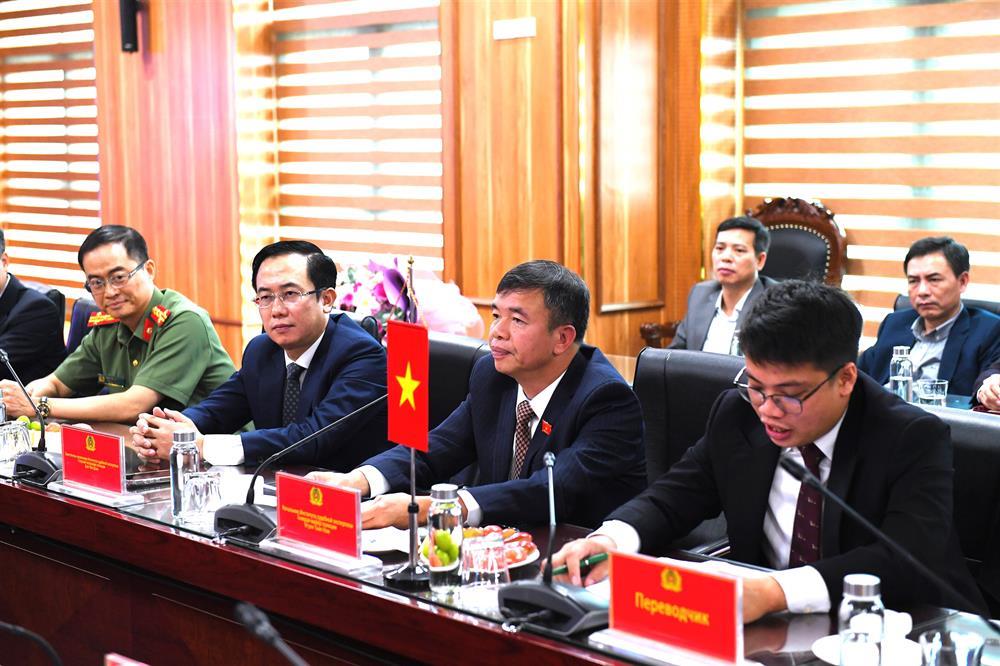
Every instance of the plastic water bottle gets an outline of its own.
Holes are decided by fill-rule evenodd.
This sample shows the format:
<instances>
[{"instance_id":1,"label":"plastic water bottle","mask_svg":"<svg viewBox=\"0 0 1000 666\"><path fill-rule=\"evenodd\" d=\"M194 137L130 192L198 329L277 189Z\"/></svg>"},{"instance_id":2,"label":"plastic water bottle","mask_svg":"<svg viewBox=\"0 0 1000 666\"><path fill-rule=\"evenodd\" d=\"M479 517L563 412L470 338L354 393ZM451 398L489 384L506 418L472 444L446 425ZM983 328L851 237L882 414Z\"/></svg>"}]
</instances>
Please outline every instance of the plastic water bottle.
<instances>
[{"instance_id":1,"label":"plastic water bottle","mask_svg":"<svg viewBox=\"0 0 1000 666\"><path fill-rule=\"evenodd\" d=\"M740 329L738 328L734 330L734 331L730 346L729 354L736 356L742 356L740 344Z\"/></svg>"},{"instance_id":2,"label":"plastic water bottle","mask_svg":"<svg viewBox=\"0 0 1000 666\"><path fill-rule=\"evenodd\" d=\"M877 576L866 574L849 574L844 577L843 586L843 597L839 610L839 633L841 641L840 658L840 666L879 666L881 662L881 648L884 634L885 610L880 594L880 580Z\"/></svg>"},{"instance_id":3,"label":"plastic water bottle","mask_svg":"<svg viewBox=\"0 0 1000 666\"><path fill-rule=\"evenodd\" d=\"M893 355L890 362L890 391L907 402L912 402L912 386L913 382L912 371L912 364L909 358L909 347L903 346L895 346L893 349Z\"/></svg>"},{"instance_id":4,"label":"plastic water bottle","mask_svg":"<svg viewBox=\"0 0 1000 666\"><path fill-rule=\"evenodd\" d=\"M190 474L200 471L200 455L196 443L196 433L192 430L181 430L173 433L173 442L170 452L170 468L172 512L174 518L184 518L184 486Z\"/></svg>"},{"instance_id":5,"label":"plastic water bottle","mask_svg":"<svg viewBox=\"0 0 1000 666\"><path fill-rule=\"evenodd\" d=\"M428 534L422 546L423 555L430 565L430 590L436 596L449 596L454 594L460 586L460 555L463 538L462 512L458 497L458 488L455 484L441 483L432 486L431 491L432 503L428 512Z\"/></svg>"}]
</instances>

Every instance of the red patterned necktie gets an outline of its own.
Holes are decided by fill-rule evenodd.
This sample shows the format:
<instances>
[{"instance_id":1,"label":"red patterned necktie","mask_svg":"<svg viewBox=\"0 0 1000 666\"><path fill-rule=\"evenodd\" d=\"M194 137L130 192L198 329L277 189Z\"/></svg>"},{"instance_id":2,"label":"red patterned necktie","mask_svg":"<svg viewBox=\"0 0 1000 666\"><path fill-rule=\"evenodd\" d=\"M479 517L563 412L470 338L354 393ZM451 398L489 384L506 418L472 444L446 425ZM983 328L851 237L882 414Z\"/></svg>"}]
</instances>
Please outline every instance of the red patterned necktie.
<instances>
[{"instance_id":1,"label":"red patterned necktie","mask_svg":"<svg viewBox=\"0 0 1000 666\"><path fill-rule=\"evenodd\" d=\"M810 564L820 559L820 546L822 507L822 497L820 491L802 482L798 497L792 535L789 562L789 568ZM799 448L806 466L818 480L820 476L819 464L825 455L813 442Z\"/></svg>"},{"instance_id":2,"label":"red patterned necktie","mask_svg":"<svg viewBox=\"0 0 1000 666\"><path fill-rule=\"evenodd\" d=\"M519 478L525 460L531 437L530 434L530 421L535 415L528 400L523 400L516 406L515 442L515 446L510 475L509 479L515 479Z\"/></svg>"}]
</instances>

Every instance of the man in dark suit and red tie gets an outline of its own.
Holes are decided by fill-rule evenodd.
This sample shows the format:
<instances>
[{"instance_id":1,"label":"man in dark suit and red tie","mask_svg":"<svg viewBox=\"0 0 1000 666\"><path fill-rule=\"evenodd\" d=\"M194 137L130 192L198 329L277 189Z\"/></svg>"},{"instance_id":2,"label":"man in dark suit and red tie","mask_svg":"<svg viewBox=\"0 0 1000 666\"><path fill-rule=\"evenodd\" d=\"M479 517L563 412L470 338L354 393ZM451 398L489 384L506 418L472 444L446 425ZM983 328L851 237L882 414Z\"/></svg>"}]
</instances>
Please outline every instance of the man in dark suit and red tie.
<instances>
[{"instance_id":1,"label":"man in dark suit and red tie","mask_svg":"<svg viewBox=\"0 0 1000 666\"><path fill-rule=\"evenodd\" d=\"M549 450L555 453L554 482L557 515L561 521L590 526L598 524L608 512L640 491L645 485L642 419L638 401L626 382L598 349L582 343L589 316L589 289L578 275L555 262L540 260L520 264L506 273L498 284L492 307L493 321L490 332L491 357L481 359L471 371L469 396L444 422L429 434L429 451L417 453L416 484L423 488L445 480L474 463L478 473L476 484L459 492L466 524L533 525L548 520L547 477L542 455ZM363 527L407 526L409 495L401 492L409 487L410 448L398 447L372 458L350 474L311 473L314 478L356 488L377 498L362 511ZM430 498L420 498L420 519L424 522Z\"/></svg>"},{"instance_id":2,"label":"man in dark suit and red tie","mask_svg":"<svg viewBox=\"0 0 1000 666\"><path fill-rule=\"evenodd\" d=\"M726 515L731 559L777 570L745 579L742 617L746 623L772 612L825 612L840 601L844 574L865 572L881 577L883 597L889 606L917 602L954 606L954 601L889 551L861 526L810 487L803 487L777 463L782 456L808 467L827 486L981 608L986 606L964 563L952 523L953 497L952 449L948 428L939 418L888 393L878 383L858 371L855 362L862 321L857 308L843 291L820 284L789 280L767 289L750 311L740 337L747 365L735 379L735 389L723 393L713 406L704 437L644 493L612 513L597 531L564 547L554 558L554 565L566 564L572 581L581 581L580 562L585 557L612 550L662 555L672 541L721 511ZM585 576L585 583L595 582L607 575L608 563L600 563Z\"/></svg>"}]
</instances>

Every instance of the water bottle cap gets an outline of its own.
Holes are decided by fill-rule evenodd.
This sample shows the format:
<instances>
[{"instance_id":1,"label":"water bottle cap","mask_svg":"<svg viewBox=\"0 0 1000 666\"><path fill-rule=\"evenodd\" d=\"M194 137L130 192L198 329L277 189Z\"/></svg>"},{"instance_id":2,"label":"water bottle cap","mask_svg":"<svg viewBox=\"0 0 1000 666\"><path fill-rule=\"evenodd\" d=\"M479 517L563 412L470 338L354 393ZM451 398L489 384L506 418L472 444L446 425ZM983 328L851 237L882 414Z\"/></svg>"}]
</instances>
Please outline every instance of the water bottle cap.
<instances>
[{"instance_id":1,"label":"water bottle cap","mask_svg":"<svg viewBox=\"0 0 1000 666\"><path fill-rule=\"evenodd\" d=\"M174 432L172 439L173 443L196 443L196 433L192 430L180 430Z\"/></svg>"},{"instance_id":2,"label":"water bottle cap","mask_svg":"<svg viewBox=\"0 0 1000 666\"><path fill-rule=\"evenodd\" d=\"M909 356L910 347L904 345L900 346L893 346L893 356Z\"/></svg>"},{"instance_id":3,"label":"water bottle cap","mask_svg":"<svg viewBox=\"0 0 1000 666\"><path fill-rule=\"evenodd\" d=\"M457 494L458 486L451 483L440 483L438 484L434 484L431 489L431 497L435 500L449 500L456 499L458 495Z\"/></svg>"},{"instance_id":4,"label":"water bottle cap","mask_svg":"<svg viewBox=\"0 0 1000 666\"><path fill-rule=\"evenodd\" d=\"M878 576L867 574L847 574L843 580L843 591L845 595L849 595L857 597L874 597L880 595L880 580Z\"/></svg>"}]
</instances>

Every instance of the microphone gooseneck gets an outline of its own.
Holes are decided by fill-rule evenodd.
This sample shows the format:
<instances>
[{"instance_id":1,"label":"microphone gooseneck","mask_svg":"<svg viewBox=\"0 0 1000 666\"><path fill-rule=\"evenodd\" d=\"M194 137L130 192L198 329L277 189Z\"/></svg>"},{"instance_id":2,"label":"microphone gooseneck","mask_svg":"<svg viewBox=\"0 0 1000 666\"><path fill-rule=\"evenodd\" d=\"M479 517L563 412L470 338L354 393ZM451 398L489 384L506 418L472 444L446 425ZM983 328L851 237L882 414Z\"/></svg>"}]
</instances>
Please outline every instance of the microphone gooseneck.
<instances>
[{"instance_id":1,"label":"microphone gooseneck","mask_svg":"<svg viewBox=\"0 0 1000 666\"><path fill-rule=\"evenodd\" d=\"M554 489L553 470L555 459L555 454L548 450L544 455L543 460L547 469L548 483L549 523L548 556L548 562L543 575L543 582L547 585L551 585L553 564L553 556L556 528L556 522Z\"/></svg>"},{"instance_id":2,"label":"microphone gooseneck","mask_svg":"<svg viewBox=\"0 0 1000 666\"><path fill-rule=\"evenodd\" d=\"M28 402L34 411L40 426L40 434L39 443L36 450L43 453L46 451L45 434L45 420L40 410L37 405L28 393L24 384L17 374L9 360L9 356L5 350L0 349L0 361L8 370L22 391Z\"/></svg>"},{"instance_id":3,"label":"microphone gooseneck","mask_svg":"<svg viewBox=\"0 0 1000 666\"><path fill-rule=\"evenodd\" d=\"M287 661L295 666L308 666L306 662L283 640L278 631L274 628L266 614L252 604L241 602L235 606L235 618L254 636L266 644L275 648Z\"/></svg>"}]
</instances>

